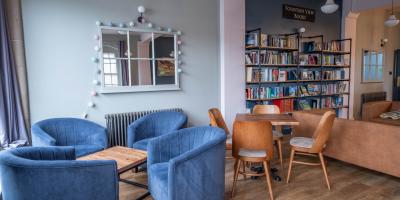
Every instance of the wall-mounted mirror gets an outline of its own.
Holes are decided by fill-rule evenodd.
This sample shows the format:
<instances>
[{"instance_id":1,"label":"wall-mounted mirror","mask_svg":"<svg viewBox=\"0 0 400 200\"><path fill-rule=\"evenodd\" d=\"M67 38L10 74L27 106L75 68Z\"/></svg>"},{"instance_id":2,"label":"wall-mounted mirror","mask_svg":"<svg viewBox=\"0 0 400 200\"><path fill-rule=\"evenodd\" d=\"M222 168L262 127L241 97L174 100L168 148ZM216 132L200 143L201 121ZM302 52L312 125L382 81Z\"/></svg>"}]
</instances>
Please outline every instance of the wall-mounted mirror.
<instances>
[{"instance_id":1,"label":"wall-mounted mirror","mask_svg":"<svg viewBox=\"0 0 400 200\"><path fill-rule=\"evenodd\" d=\"M103 93L122 92L155 91L160 90L179 90L179 82L177 44L177 34L168 32L160 31L143 30L132 28L100 27L102 49L101 56L102 78L102 89Z\"/></svg>"}]
</instances>

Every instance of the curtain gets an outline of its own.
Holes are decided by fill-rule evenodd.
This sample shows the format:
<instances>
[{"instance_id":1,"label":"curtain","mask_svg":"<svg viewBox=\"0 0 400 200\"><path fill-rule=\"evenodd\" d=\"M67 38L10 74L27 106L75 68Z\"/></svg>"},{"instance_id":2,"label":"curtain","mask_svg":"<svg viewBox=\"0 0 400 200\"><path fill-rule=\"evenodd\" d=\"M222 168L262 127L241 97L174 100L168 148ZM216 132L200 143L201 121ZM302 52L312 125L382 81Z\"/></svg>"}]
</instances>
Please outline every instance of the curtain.
<instances>
[{"instance_id":1,"label":"curtain","mask_svg":"<svg viewBox=\"0 0 400 200\"><path fill-rule=\"evenodd\" d=\"M127 60L120 60L121 62L121 72L122 86L128 86L129 84L129 72ZM120 41L119 42L119 48L120 52L119 53L121 58L125 57L129 57L127 56L125 56L125 52L127 52L126 41L122 41L124 40Z\"/></svg>"},{"instance_id":2,"label":"curtain","mask_svg":"<svg viewBox=\"0 0 400 200\"><path fill-rule=\"evenodd\" d=\"M6 148L14 147L27 144L28 137L27 136L27 131L25 125L23 112L21 102L20 93L13 54L8 33L6 21L5 4L5 0L0 0L0 143L1 147Z\"/></svg>"}]
</instances>

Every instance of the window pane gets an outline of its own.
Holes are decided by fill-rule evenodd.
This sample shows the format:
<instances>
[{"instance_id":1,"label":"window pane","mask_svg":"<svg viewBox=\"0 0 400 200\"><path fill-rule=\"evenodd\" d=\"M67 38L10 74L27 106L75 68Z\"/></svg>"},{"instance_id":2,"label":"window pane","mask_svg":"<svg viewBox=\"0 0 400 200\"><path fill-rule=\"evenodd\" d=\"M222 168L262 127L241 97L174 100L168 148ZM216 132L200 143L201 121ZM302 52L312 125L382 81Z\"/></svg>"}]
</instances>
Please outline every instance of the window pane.
<instances>
[{"instance_id":1,"label":"window pane","mask_svg":"<svg viewBox=\"0 0 400 200\"><path fill-rule=\"evenodd\" d=\"M110 66L111 68L110 64L104 64L104 73L111 73L111 71Z\"/></svg>"},{"instance_id":2,"label":"window pane","mask_svg":"<svg viewBox=\"0 0 400 200\"><path fill-rule=\"evenodd\" d=\"M369 80L374 81L376 80L377 75L376 66L370 66L369 76Z\"/></svg>"},{"instance_id":3,"label":"window pane","mask_svg":"<svg viewBox=\"0 0 400 200\"><path fill-rule=\"evenodd\" d=\"M382 66L378 66L378 78L377 76L378 80L379 81L383 81L383 67Z\"/></svg>"},{"instance_id":4,"label":"window pane","mask_svg":"<svg viewBox=\"0 0 400 200\"><path fill-rule=\"evenodd\" d=\"M369 65L369 53L368 52L364 52L363 58L364 56L363 61L364 66L367 65Z\"/></svg>"},{"instance_id":5,"label":"window pane","mask_svg":"<svg viewBox=\"0 0 400 200\"><path fill-rule=\"evenodd\" d=\"M156 60L155 64L156 74L156 85L169 84L175 84L175 61L173 60Z\"/></svg>"},{"instance_id":6,"label":"window pane","mask_svg":"<svg viewBox=\"0 0 400 200\"><path fill-rule=\"evenodd\" d=\"M110 73L112 73L116 74L117 72L117 67L116 63L110 64L111 68L110 66L111 70ZM122 62L124 62L123 60Z\"/></svg>"},{"instance_id":7,"label":"window pane","mask_svg":"<svg viewBox=\"0 0 400 200\"><path fill-rule=\"evenodd\" d=\"M368 74L369 70L369 66L364 66L363 75L363 79L364 81L368 81L369 79L369 72Z\"/></svg>"},{"instance_id":8,"label":"window pane","mask_svg":"<svg viewBox=\"0 0 400 200\"><path fill-rule=\"evenodd\" d=\"M381 51L378 55L378 65L383 65L383 54Z\"/></svg>"},{"instance_id":9,"label":"window pane","mask_svg":"<svg viewBox=\"0 0 400 200\"><path fill-rule=\"evenodd\" d=\"M371 61L370 65L377 65L377 53L376 52L371 52L370 54L371 58L370 62Z\"/></svg>"},{"instance_id":10,"label":"window pane","mask_svg":"<svg viewBox=\"0 0 400 200\"><path fill-rule=\"evenodd\" d=\"M104 78L104 84L107 85L111 85L112 84L111 77L110 75L105 75Z\"/></svg>"},{"instance_id":11,"label":"window pane","mask_svg":"<svg viewBox=\"0 0 400 200\"><path fill-rule=\"evenodd\" d=\"M153 78L152 71L153 73L152 61L150 60L132 60L130 61L131 65L131 80L132 86L139 85L152 85L153 83Z\"/></svg>"},{"instance_id":12,"label":"window pane","mask_svg":"<svg viewBox=\"0 0 400 200\"><path fill-rule=\"evenodd\" d=\"M143 58L148 59L152 57L151 55L152 49L152 33L150 32L129 32L130 44L130 54L131 58Z\"/></svg>"},{"instance_id":13,"label":"window pane","mask_svg":"<svg viewBox=\"0 0 400 200\"><path fill-rule=\"evenodd\" d=\"M127 32L122 30L102 29L102 39L103 57L106 58L127 58Z\"/></svg>"},{"instance_id":14,"label":"window pane","mask_svg":"<svg viewBox=\"0 0 400 200\"><path fill-rule=\"evenodd\" d=\"M175 44L175 39L173 34L154 34L154 50L155 58L160 59L174 59L175 57L175 50L174 52Z\"/></svg>"},{"instance_id":15,"label":"window pane","mask_svg":"<svg viewBox=\"0 0 400 200\"><path fill-rule=\"evenodd\" d=\"M118 85L118 76L116 75L112 75L112 79L111 77L112 81L113 86L114 85Z\"/></svg>"}]
</instances>

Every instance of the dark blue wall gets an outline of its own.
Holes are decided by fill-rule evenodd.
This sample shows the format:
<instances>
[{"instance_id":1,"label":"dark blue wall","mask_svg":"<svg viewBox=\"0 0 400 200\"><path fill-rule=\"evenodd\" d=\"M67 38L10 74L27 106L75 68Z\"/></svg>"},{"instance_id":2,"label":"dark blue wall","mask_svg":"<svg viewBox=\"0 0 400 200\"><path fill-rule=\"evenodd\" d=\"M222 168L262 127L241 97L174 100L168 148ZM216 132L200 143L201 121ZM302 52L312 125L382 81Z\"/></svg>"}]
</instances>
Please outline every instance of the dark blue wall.
<instances>
[{"instance_id":1,"label":"dark blue wall","mask_svg":"<svg viewBox=\"0 0 400 200\"><path fill-rule=\"evenodd\" d=\"M335 2L341 6L334 14L325 14L321 12L320 8L327 0L246 0L246 29L249 30L257 28L262 28L262 32L268 34L291 33L300 27L305 27L306 31L305 35L309 36L323 34L325 40L339 39L341 34L341 14L342 0L335 0ZM282 4L287 4L301 7L314 9L316 11L315 22L306 22L282 18Z\"/></svg>"}]
</instances>

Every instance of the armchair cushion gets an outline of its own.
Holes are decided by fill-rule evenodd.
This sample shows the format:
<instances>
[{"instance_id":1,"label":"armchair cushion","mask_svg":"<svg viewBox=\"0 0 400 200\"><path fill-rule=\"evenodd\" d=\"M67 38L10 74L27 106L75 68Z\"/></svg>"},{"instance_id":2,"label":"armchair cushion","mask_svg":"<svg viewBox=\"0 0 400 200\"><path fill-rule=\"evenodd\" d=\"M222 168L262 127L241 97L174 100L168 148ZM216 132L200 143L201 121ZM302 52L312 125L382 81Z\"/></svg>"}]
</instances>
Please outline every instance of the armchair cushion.
<instances>
[{"instance_id":1,"label":"armchair cushion","mask_svg":"<svg viewBox=\"0 0 400 200\"><path fill-rule=\"evenodd\" d=\"M128 138L127 143L129 147L133 148L138 147L143 150L147 150L147 141L142 141L144 142L134 145L134 144L142 140L148 139L156 137L173 132L174 131L183 128L186 124L187 120L187 116L182 112L170 111L163 111L161 112L157 112L149 114L137 120L128 126L127 134Z\"/></svg>"},{"instance_id":2,"label":"armchair cushion","mask_svg":"<svg viewBox=\"0 0 400 200\"><path fill-rule=\"evenodd\" d=\"M151 138L146 138L148 139L144 139L134 143L133 145L132 143L132 148L141 150L146 151L147 151L147 145L150 139L153 139Z\"/></svg>"}]
</instances>

